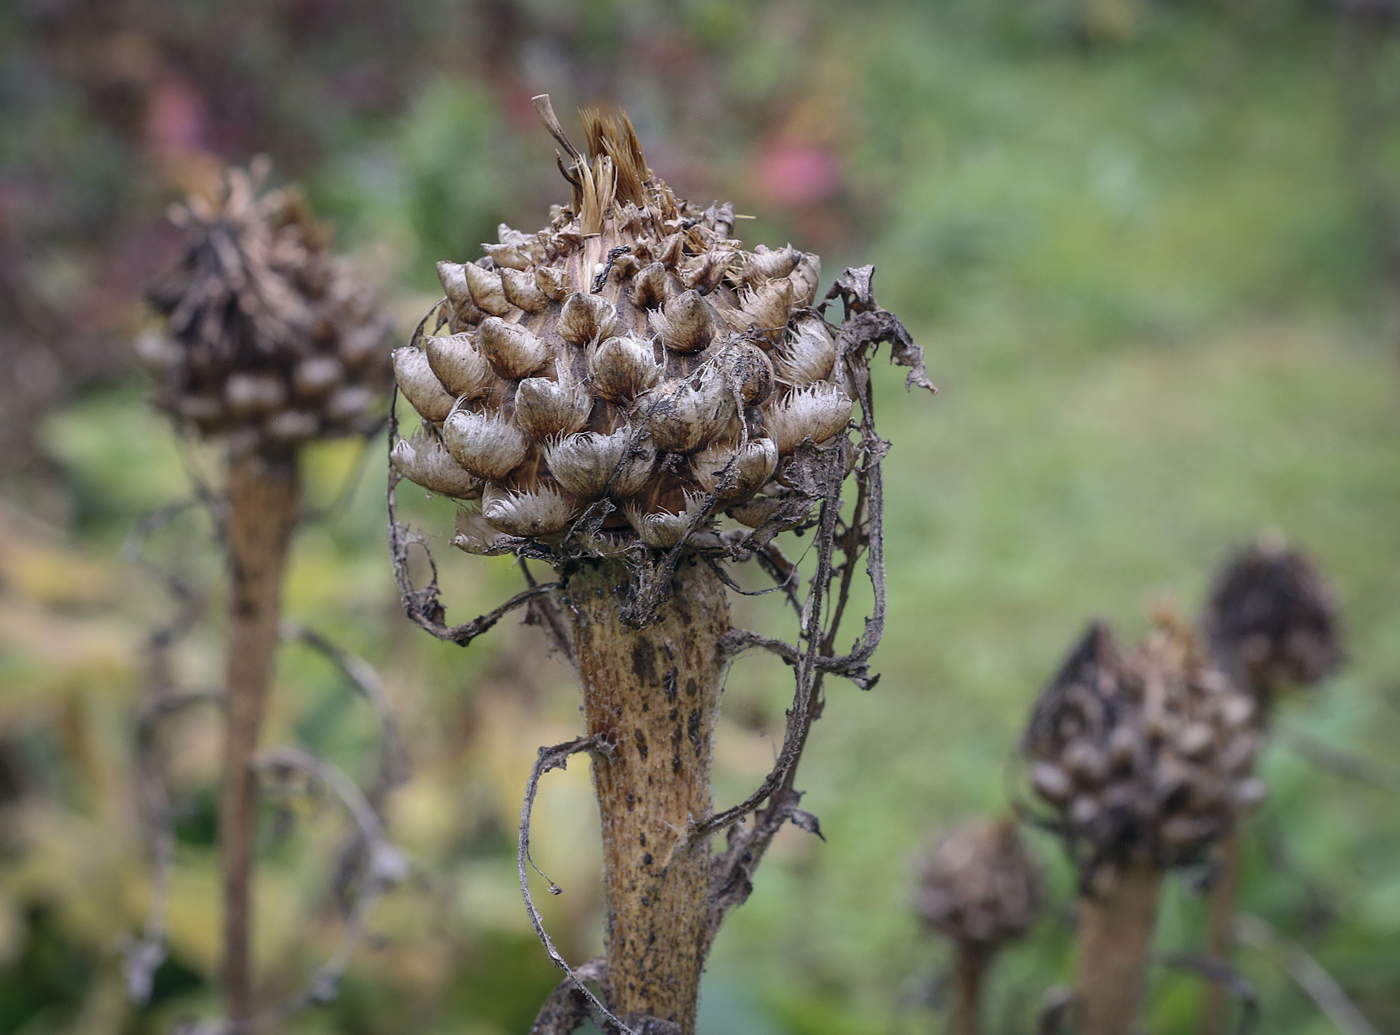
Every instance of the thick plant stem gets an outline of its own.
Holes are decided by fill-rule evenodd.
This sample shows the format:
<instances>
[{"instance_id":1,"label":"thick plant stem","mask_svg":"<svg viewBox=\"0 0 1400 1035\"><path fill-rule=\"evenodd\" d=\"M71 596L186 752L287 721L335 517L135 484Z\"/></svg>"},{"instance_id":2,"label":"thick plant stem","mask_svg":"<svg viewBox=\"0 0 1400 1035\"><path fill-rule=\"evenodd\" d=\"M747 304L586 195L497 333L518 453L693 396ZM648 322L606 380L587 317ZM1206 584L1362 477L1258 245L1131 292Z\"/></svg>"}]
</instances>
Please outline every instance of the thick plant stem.
<instances>
[{"instance_id":1,"label":"thick plant stem","mask_svg":"<svg viewBox=\"0 0 1400 1035\"><path fill-rule=\"evenodd\" d=\"M255 843L256 787L251 762L258 743L279 631L281 585L288 545L297 516L298 486L295 459L291 454L250 452L230 457L226 529L229 577L229 604L226 639L225 730L219 828L223 875L224 918L222 975L226 1013L231 1022L246 1021L254 1012L251 952L251 890Z\"/></svg>"},{"instance_id":2,"label":"thick plant stem","mask_svg":"<svg viewBox=\"0 0 1400 1035\"><path fill-rule=\"evenodd\" d=\"M1240 834L1237 826L1221 842L1217 874L1211 895L1207 955L1214 962L1228 967L1230 959L1237 897L1240 860ZM1224 984L1213 980L1205 988L1201 1035L1225 1035L1227 996Z\"/></svg>"},{"instance_id":3,"label":"thick plant stem","mask_svg":"<svg viewBox=\"0 0 1400 1035\"><path fill-rule=\"evenodd\" d=\"M628 583L626 568L616 562L584 565L570 574L563 594L572 629L588 732L603 746L593 752L593 776L601 814L607 918L607 1002L621 1017L645 1015L678 1024L682 1035L694 1035L701 972L709 946L710 849L707 843L689 844L688 828L711 812L711 755L724 666L719 642L730 627L726 589L708 565L684 561L675 575L672 596L659 608L656 623L641 631L624 626L619 614Z\"/></svg>"},{"instance_id":4,"label":"thick plant stem","mask_svg":"<svg viewBox=\"0 0 1400 1035\"><path fill-rule=\"evenodd\" d=\"M1090 894L1080 896L1078 903L1078 952L1076 988L1080 1035L1132 1035L1145 984L1148 959L1155 921L1162 873L1160 869L1143 863L1132 863L1122 867L1102 866L1091 881Z\"/></svg>"},{"instance_id":5,"label":"thick plant stem","mask_svg":"<svg viewBox=\"0 0 1400 1035\"><path fill-rule=\"evenodd\" d=\"M954 1003L951 1031L952 1035L979 1035L981 989L991 955L985 946L960 940L956 945Z\"/></svg>"}]
</instances>

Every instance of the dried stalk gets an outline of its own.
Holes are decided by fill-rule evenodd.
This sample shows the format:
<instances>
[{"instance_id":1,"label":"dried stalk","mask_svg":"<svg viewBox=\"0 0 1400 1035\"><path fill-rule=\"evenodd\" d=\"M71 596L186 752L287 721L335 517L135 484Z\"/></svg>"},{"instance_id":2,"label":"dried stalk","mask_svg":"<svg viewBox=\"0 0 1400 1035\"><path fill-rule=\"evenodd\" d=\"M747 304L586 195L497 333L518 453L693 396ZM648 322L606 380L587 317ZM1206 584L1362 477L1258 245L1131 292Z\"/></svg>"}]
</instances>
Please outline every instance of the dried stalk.
<instances>
[{"instance_id":1,"label":"dried stalk","mask_svg":"<svg viewBox=\"0 0 1400 1035\"><path fill-rule=\"evenodd\" d=\"M1229 967L1237 902L1241 856L1241 832L1237 827L1226 835L1219 846L1215 874L1209 906L1207 953L1209 960L1225 968ZM1223 983L1212 981L1205 988L1201 1035L1225 1035L1228 991Z\"/></svg>"},{"instance_id":2,"label":"dried stalk","mask_svg":"<svg viewBox=\"0 0 1400 1035\"><path fill-rule=\"evenodd\" d=\"M1140 862L1100 867L1093 876L1087 893L1078 900L1078 949L1076 991L1080 1035L1133 1035L1137 1012L1144 990L1162 875L1160 867Z\"/></svg>"},{"instance_id":3,"label":"dried stalk","mask_svg":"<svg viewBox=\"0 0 1400 1035\"><path fill-rule=\"evenodd\" d=\"M560 593L570 618L589 737L607 748L593 753L593 776L603 821L604 874L608 908L606 992L611 1009L620 1014L644 1014L679 1024L684 1032L693 1031L701 970L710 939L709 908L710 863L708 841L687 836L693 825L711 813L711 753L725 658L719 646L730 625L725 587L709 567L692 562L681 566L656 622L641 631L624 626L618 604L630 581L626 567L616 561L580 566Z\"/></svg>"},{"instance_id":4,"label":"dried stalk","mask_svg":"<svg viewBox=\"0 0 1400 1035\"><path fill-rule=\"evenodd\" d=\"M980 1035L980 1006L983 982L992 956L981 945L959 940L956 944L954 966L954 1000L951 1031L954 1035Z\"/></svg>"},{"instance_id":5,"label":"dried stalk","mask_svg":"<svg viewBox=\"0 0 1400 1035\"><path fill-rule=\"evenodd\" d=\"M252 1017L255 1009L252 961L252 879L256 833L256 784L252 762L257 749L279 633L281 584L291 535L297 519L299 492L295 454L263 449L229 457L227 535L229 579L229 606L226 640L225 730L219 828L223 874L223 981L228 1019L236 1025Z\"/></svg>"}]
</instances>

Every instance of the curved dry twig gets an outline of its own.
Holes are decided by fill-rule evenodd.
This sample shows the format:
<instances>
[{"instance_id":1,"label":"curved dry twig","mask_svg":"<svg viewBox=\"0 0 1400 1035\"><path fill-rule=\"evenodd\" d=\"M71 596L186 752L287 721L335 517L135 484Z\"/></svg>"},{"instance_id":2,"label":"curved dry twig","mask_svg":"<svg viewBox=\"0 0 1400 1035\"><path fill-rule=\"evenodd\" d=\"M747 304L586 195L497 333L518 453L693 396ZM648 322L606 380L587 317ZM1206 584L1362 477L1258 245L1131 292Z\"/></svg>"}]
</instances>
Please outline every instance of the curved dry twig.
<instances>
[{"instance_id":1,"label":"curved dry twig","mask_svg":"<svg viewBox=\"0 0 1400 1035\"><path fill-rule=\"evenodd\" d=\"M530 1035L570 1035L588 1021L592 1013L591 1004L588 998L579 988L574 977L566 977L547 997L530 1029ZM585 981L602 982L606 980L607 966L605 957L596 957L574 969L575 978Z\"/></svg>"},{"instance_id":2,"label":"curved dry twig","mask_svg":"<svg viewBox=\"0 0 1400 1035\"><path fill-rule=\"evenodd\" d=\"M1380 1035L1332 975L1298 945L1283 939L1273 927L1261 918L1244 914L1235 916L1234 931L1237 940L1263 952L1280 965L1338 1029L1346 1035Z\"/></svg>"},{"instance_id":3,"label":"curved dry twig","mask_svg":"<svg viewBox=\"0 0 1400 1035\"><path fill-rule=\"evenodd\" d=\"M365 937L370 917L386 890L403 880L409 872L409 862L403 854L386 839L378 813L352 779L338 767L299 748L283 747L260 752L254 763L255 769L299 772L331 791L340 801L350 815L367 847L368 872L332 956L314 972L301 991L281 1003L262 1011L248 1022L231 1029L239 1035L246 1035L270 1027L306 1007L333 1001L353 954Z\"/></svg>"},{"instance_id":4,"label":"curved dry twig","mask_svg":"<svg viewBox=\"0 0 1400 1035\"><path fill-rule=\"evenodd\" d=\"M1241 1004L1242 1010L1239 1022L1235 1029L1236 1035L1251 1035L1256 1030L1260 1015L1260 1006L1252 985L1244 976L1223 962L1204 956L1188 954L1177 954L1159 958L1157 962L1169 968L1188 972L1224 989L1227 994Z\"/></svg>"},{"instance_id":5,"label":"curved dry twig","mask_svg":"<svg viewBox=\"0 0 1400 1035\"><path fill-rule=\"evenodd\" d=\"M364 794L378 812L383 798L394 788L406 782L409 777L407 752L404 747L398 722L391 707L383 681L376 669L362 658L340 646L320 632L295 622L285 621L282 627L282 639L301 643L325 657L341 672L372 707L380 725L380 750L376 781Z\"/></svg>"},{"instance_id":6,"label":"curved dry twig","mask_svg":"<svg viewBox=\"0 0 1400 1035\"><path fill-rule=\"evenodd\" d=\"M544 927L543 919L535 905L529 885L528 869L532 868L549 882L549 891L557 895L561 891L534 863L529 850L531 817L540 779L548 771L565 768L569 758L576 754L602 748L596 737L584 736L561 744L540 748L529 777L522 806L519 830L517 863L521 890L532 924L553 963L565 972L575 988L598 1010L605 1021L616 1026L623 1035L639 1035L617 1018L585 984L589 978L570 966L554 945Z\"/></svg>"}]
</instances>

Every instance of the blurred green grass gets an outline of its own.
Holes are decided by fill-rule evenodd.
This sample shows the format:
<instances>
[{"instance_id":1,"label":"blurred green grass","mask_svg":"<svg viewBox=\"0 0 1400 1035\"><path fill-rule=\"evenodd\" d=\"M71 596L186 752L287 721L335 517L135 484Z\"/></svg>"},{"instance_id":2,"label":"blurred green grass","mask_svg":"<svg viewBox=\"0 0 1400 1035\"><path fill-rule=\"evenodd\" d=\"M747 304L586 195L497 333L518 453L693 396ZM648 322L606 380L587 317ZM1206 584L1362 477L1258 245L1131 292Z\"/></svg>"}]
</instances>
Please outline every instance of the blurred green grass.
<instances>
[{"instance_id":1,"label":"blurred green grass","mask_svg":"<svg viewBox=\"0 0 1400 1035\"><path fill-rule=\"evenodd\" d=\"M788 52L781 4L755 13L735 3L690 4L677 16L728 76L736 106L751 112L805 67L812 94L841 100L839 149L854 215L825 251L828 280L846 262L875 262L881 303L904 317L926 350L939 398L906 394L899 371L881 372L877 404L893 450L887 464L890 618L872 693L834 684L799 777L828 840L788 831L716 944L701 1011L704 1034L841 1035L942 1030L923 993L947 957L908 913L912 857L934 829L974 812L1006 808L1009 766L1030 701L1081 627L1099 614L1140 633L1145 604L1162 592L1194 610L1214 562L1267 526L1316 553L1346 598L1350 667L1323 689L1287 704L1281 724L1391 768L1400 724L1400 430L1394 345L1382 323L1372 227L1344 152L1334 22L1312 4L1247 5L1242 16L1203 2L1132 6L1131 32L1110 39L1086 30L1080 4L990 4L816 6L806 51ZM467 652L428 641L398 615L383 542L383 449L375 442L350 502L300 538L289 583L289 616L333 631L384 668L420 768L391 808L392 828L422 868L375 921L386 940L359 955L337 1004L288 1025L297 1032L520 1032L555 977L514 897L512 812L535 746L573 735L576 701L558 664L511 667L509 650L531 642L504 628ZM397 122L339 128L309 183L313 198L411 290L430 290L432 259L465 256L500 218L540 223L511 186L547 183L548 146L511 135L484 86L433 76ZM1244 906L1309 948L1383 1030L1400 1029L1400 815L1394 796L1318 770L1279 736L1262 763L1273 793L1249 840ZM68 901L76 886L42 879L25 860L0 859L0 904L44 902L10 957L0 936L0 1012L24 1031L155 1031L182 1011L210 1008L211 855L194 822L181 848L175 957L155 1006L133 1019L110 1005L115 933L134 930L145 903L130 811L55 789L58 814L125 837L107 852L123 874L121 907L102 919ZM110 558L138 514L184 493L181 460L135 383L93 392L46 422L43 438L63 467L83 548ZM263 908L274 987L286 988L326 944L324 862L334 851L334 813L320 812L269 855ZM547 785L539 808L540 864L567 889L546 915L576 959L599 945L596 832L582 764ZM269 741L296 738L364 776L375 730L369 716L321 661L289 648ZM1069 978L1071 878L1052 841L1034 842L1052 872L1057 908L994 972L989 1032L1029 1032L1042 991ZM766 761L787 688L783 666L753 658L735 666L729 704L758 718L724 725L720 798L738 796ZM448 556L449 506L406 496L404 507L431 536L455 614L485 611L517 584L507 561ZM720 156L697 195L734 190L749 242L806 244L802 212L767 212L741 158ZM1304 1035L1332 1030L1272 961L1243 949L1237 962L1259 992L1269 1033ZM1196 988L1189 977L1157 974L1149 1027L1165 1035L1195 1031ZM1175 882L1161 920L1161 954L1198 947L1204 903ZM360 459L343 443L311 459L311 497L330 502ZM14 707L1 714L38 750L62 755L43 715ZM120 603L130 637L161 610L149 590ZM190 670L211 672L218 639L206 634L189 653ZM772 599L740 605L746 620L779 628ZM580 33L607 38L609 5L595 5ZM124 758L124 724L104 725L106 758ZM101 697L81 673L68 691L79 702ZM206 786L212 772L194 764L184 790ZM206 555L194 567L211 580L218 568ZM102 715L130 705L128 685Z\"/></svg>"}]
</instances>

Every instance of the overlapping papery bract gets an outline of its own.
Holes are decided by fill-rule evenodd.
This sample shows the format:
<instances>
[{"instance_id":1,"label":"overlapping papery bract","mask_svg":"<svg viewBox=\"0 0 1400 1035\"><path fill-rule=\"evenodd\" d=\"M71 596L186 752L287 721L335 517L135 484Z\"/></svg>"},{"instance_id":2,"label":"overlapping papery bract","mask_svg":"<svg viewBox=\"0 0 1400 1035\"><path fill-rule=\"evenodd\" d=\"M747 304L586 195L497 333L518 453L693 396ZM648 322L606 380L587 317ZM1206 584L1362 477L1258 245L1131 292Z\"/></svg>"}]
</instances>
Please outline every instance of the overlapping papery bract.
<instances>
[{"instance_id":1,"label":"overlapping papery bract","mask_svg":"<svg viewBox=\"0 0 1400 1035\"><path fill-rule=\"evenodd\" d=\"M1252 772L1261 737L1255 700L1214 666L1193 632L1181 621L1162 615L1143 642L1129 654L1121 654L1108 627L1093 625L1036 705L1024 742L1033 790L1058 811L1066 837L1089 851L1089 862L1138 860L1165 867L1193 861L1264 795L1264 785Z\"/></svg>"},{"instance_id":2,"label":"overlapping papery bract","mask_svg":"<svg viewBox=\"0 0 1400 1035\"><path fill-rule=\"evenodd\" d=\"M147 293L152 306L166 318L165 333L151 333L138 342L138 355L159 381L152 402L204 435L228 435L234 442L294 445L311 439L372 430L389 383L388 323L365 284L330 250L326 231L315 223L296 191L260 191L266 165L230 170L218 198L193 198L186 207L172 209L172 218L187 234L179 261Z\"/></svg>"},{"instance_id":3,"label":"overlapping papery bract","mask_svg":"<svg viewBox=\"0 0 1400 1035\"><path fill-rule=\"evenodd\" d=\"M395 446L393 460L404 476L433 492L482 503L459 521L458 545L477 553L501 549L502 537L546 537L565 531L593 503L609 499L603 532L637 537L649 547L670 547L715 513L724 512L753 527L765 522L790 490L783 485L784 464L802 442L828 443L847 428L852 400L842 385L834 333L814 308L820 260L793 248L747 250L734 238L732 205L696 206L678 199L647 167L629 122L585 115L590 151L564 170L574 187L571 206L554 206L548 228L530 235L501 226L485 257L470 263L441 262L444 331L393 353L400 391L424 419L420 431Z\"/></svg>"}]
</instances>

